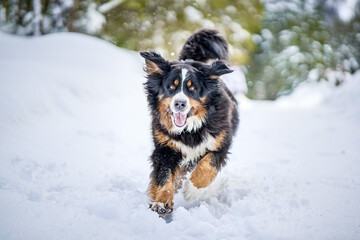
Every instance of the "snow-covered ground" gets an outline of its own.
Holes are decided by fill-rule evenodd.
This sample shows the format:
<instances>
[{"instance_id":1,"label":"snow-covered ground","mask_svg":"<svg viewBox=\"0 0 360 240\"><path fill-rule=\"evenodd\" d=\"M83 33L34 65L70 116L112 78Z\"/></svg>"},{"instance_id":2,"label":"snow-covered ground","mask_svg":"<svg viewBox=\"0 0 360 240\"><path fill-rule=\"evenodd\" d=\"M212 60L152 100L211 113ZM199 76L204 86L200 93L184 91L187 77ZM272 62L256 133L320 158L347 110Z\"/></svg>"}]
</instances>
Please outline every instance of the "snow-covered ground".
<instances>
[{"instance_id":1,"label":"snow-covered ground","mask_svg":"<svg viewBox=\"0 0 360 240\"><path fill-rule=\"evenodd\" d=\"M241 125L233 145L229 163L198 202L185 202L181 194L175 195L175 208L172 222L167 223L148 209L148 199L145 193L147 186L150 167L148 160L152 147L149 125L149 116L143 89L142 59L136 53L117 48L101 40L78 34L63 33L28 39L0 34L0 239L47 239L168 239L300 239L330 239L349 240L360 239L360 76L359 72L338 88L323 84L303 84L291 96L283 97L275 102L258 102L240 98Z\"/></svg>"}]
</instances>

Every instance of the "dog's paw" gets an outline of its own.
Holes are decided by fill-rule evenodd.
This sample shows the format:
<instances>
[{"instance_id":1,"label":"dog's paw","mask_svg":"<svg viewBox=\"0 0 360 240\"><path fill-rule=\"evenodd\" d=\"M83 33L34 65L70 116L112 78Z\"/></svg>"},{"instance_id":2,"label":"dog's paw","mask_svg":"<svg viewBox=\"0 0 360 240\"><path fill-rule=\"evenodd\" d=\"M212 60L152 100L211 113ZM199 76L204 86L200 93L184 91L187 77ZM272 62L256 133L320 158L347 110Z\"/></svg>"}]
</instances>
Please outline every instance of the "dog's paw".
<instances>
[{"instance_id":1,"label":"dog's paw","mask_svg":"<svg viewBox=\"0 0 360 240\"><path fill-rule=\"evenodd\" d=\"M149 208L153 211L154 211L161 215L170 214L173 210L174 209L170 206L171 205L166 203L160 202L153 202L149 204Z\"/></svg>"},{"instance_id":2,"label":"dog's paw","mask_svg":"<svg viewBox=\"0 0 360 240\"><path fill-rule=\"evenodd\" d=\"M202 195L205 191L205 188L198 188L194 186L192 182L188 179L184 184L182 194L183 192L183 196L186 201L191 201L198 200Z\"/></svg>"}]
</instances>

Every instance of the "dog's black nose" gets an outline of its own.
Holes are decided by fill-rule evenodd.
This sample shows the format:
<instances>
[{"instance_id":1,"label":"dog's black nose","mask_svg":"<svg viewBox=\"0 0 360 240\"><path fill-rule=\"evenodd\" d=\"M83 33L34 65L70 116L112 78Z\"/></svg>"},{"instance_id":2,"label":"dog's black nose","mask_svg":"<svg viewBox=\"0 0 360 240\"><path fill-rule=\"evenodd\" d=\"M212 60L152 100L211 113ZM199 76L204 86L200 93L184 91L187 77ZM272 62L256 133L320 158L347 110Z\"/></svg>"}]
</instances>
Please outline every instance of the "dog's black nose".
<instances>
[{"instance_id":1,"label":"dog's black nose","mask_svg":"<svg viewBox=\"0 0 360 240\"><path fill-rule=\"evenodd\" d=\"M175 110L181 112L184 110L187 104L187 101L182 99L177 99L174 104L175 106Z\"/></svg>"}]
</instances>

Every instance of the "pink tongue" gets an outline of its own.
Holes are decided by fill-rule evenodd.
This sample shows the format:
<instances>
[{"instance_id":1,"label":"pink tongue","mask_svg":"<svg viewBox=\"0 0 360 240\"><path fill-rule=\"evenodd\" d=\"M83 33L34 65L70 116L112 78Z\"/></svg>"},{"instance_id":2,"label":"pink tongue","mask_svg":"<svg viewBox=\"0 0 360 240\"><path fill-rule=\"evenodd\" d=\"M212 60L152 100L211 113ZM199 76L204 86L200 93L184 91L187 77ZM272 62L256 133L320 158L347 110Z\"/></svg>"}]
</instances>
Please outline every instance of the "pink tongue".
<instances>
[{"instance_id":1,"label":"pink tongue","mask_svg":"<svg viewBox=\"0 0 360 240\"><path fill-rule=\"evenodd\" d=\"M186 119L186 115L181 113L174 113L175 120L175 124L179 127L181 127L185 125Z\"/></svg>"}]
</instances>

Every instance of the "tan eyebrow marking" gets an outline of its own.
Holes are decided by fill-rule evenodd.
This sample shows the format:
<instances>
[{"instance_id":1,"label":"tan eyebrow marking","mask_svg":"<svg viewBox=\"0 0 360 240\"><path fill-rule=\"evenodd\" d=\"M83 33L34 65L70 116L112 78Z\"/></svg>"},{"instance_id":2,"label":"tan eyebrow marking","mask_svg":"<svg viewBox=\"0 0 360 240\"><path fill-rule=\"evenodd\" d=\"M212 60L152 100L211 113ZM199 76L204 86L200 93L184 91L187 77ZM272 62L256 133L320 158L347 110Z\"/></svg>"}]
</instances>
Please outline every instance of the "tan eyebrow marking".
<instances>
[{"instance_id":1,"label":"tan eyebrow marking","mask_svg":"<svg viewBox=\"0 0 360 240\"><path fill-rule=\"evenodd\" d=\"M188 80L187 85L189 88L192 84L192 82L190 81L189 82Z\"/></svg>"},{"instance_id":2,"label":"tan eyebrow marking","mask_svg":"<svg viewBox=\"0 0 360 240\"><path fill-rule=\"evenodd\" d=\"M177 78L174 82L175 85L177 86L179 84L179 80Z\"/></svg>"}]
</instances>

